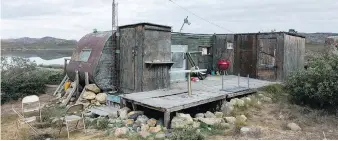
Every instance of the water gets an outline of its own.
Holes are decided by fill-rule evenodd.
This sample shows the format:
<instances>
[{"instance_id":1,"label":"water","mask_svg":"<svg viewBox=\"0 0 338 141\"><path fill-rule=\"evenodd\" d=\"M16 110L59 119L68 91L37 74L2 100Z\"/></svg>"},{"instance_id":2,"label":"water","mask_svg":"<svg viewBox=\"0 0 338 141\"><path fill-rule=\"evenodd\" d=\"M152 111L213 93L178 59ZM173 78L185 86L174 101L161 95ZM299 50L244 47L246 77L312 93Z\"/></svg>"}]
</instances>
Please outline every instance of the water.
<instances>
[{"instance_id":1,"label":"water","mask_svg":"<svg viewBox=\"0 0 338 141\"><path fill-rule=\"evenodd\" d=\"M64 59L67 58L69 59L72 54L72 50L34 50L30 50L28 51L3 51L1 52L1 56L5 56L9 58L9 59L12 57L20 57L29 59L31 61L35 61L39 66L39 64L48 65L63 65L64 63Z\"/></svg>"}]
</instances>

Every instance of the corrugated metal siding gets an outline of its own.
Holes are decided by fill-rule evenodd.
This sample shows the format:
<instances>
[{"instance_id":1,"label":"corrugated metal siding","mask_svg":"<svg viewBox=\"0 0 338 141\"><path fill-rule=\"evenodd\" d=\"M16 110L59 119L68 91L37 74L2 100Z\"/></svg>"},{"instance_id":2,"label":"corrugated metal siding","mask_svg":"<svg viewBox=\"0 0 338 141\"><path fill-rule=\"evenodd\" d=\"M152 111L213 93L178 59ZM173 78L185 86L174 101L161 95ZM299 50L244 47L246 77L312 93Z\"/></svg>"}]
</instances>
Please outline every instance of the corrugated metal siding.
<instances>
[{"instance_id":1,"label":"corrugated metal siding","mask_svg":"<svg viewBox=\"0 0 338 141\"><path fill-rule=\"evenodd\" d=\"M233 72L234 54L234 49L227 49L227 42L235 43L234 42L234 35L217 35L217 34L213 36L214 45L213 46L213 55L212 66L213 70L218 70L217 65L218 60L223 59L227 59L231 62L230 66L228 70L228 74L232 74Z\"/></svg>"},{"instance_id":2,"label":"corrugated metal siding","mask_svg":"<svg viewBox=\"0 0 338 141\"><path fill-rule=\"evenodd\" d=\"M201 51L201 49L200 47L204 46L208 47L212 47L213 43L212 39L212 35L206 34L194 34L176 33L172 33L171 39L172 45L188 45L188 52ZM212 67L212 55L206 55L202 56L201 53L195 53L191 54L193 59L197 66L199 66L200 69L211 69ZM192 67L189 62L188 63L187 67L190 68Z\"/></svg>"},{"instance_id":3,"label":"corrugated metal siding","mask_svg":"<svg viewBox=\"0 0 338 141\"><path fill-rule=\"evenodd\" d=\"M294 71L299 70L304 68L305 47L305 38L298 37L294 36L289 36L291 35L284 34L284 62L283 66L284 74L284 78L283 80L291 73Z\"/></svg>"}]
</instances>

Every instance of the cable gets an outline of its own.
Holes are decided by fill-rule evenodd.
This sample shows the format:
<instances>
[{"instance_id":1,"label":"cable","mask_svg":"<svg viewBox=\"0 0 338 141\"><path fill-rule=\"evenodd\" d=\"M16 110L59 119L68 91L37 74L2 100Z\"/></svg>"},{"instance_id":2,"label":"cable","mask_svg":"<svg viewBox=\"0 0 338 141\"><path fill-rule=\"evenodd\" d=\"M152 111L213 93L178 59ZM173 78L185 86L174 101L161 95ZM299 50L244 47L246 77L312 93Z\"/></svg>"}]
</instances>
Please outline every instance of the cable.
<instances>
[{"instance_id":1,"label":"cable","mask_svg":"<svg viewBox=\"0 0 338 141\"><path fill-rule=\"evenodd\" d=\"M206 19L200 16L198 16L198 15L183 7L174 2L175 1L169 0L171 2L182 9L188 12L201 19L213 25L228 31L232 33L234 33L234 32L225 28L210 21L209 21Z\"/></svg>"}]
</instances>

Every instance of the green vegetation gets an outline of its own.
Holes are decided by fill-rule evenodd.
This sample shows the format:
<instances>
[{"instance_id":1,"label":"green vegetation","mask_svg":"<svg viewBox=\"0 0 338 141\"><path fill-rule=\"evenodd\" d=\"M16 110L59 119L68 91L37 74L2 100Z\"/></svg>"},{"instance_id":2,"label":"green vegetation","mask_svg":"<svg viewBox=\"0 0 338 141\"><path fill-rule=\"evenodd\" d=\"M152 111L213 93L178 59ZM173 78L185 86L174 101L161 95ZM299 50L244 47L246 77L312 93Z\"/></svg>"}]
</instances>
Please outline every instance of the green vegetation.
<instances>
[{"instance_id":1,"label":"green vegetation","mask_svg":"<svg viewBox=\"0 0 338 141\"><path fill-rule=\"evenodd\" d=\"M295 74L290 75L285 84L286 84L285 88L290 95L290 99L291 101L301 105L307 105L314 108L318 108L330 110L337 110L338 104L338 56L332 55L334 56L329 56L317 58L310 61L308 70L299 71L294 73Z\"/></svg>"},{"instance_id":2,"label":"green vegetation","mask_svg":"<svg viewBox=\"0 0 338 141\"><path fill-rule=\"evenodd\" d=\"M37 68L37 64L26 59L18 57L14 57L10 60L6 57L1 57L1 80L2 78L1 87L1 105L11 100L18 100L18 99L28 95L37 95L41 94L45 92L45 84L57 84L61 82L63 78L62 71L49 69L49 70Z\"/></svg>"}]
</instances>

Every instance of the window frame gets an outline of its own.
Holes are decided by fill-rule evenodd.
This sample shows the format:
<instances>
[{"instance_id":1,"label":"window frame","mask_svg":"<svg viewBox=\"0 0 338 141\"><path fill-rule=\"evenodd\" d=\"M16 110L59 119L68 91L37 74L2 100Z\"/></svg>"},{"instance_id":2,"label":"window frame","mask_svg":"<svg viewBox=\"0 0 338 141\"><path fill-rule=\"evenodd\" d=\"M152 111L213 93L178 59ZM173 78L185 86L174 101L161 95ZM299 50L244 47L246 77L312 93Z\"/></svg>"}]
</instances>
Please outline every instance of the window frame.
<instances>
[{"instance_id":1,"label":"window frame","mask_svg":"<svg viewBox=\"0 0 338 141\"><path fill-rule=\"evenodd\" d=\"M90 48L85 48L81 50L79 54L78 61L83 62L88 62L89 59L91 55L92 51L92 49ZM89 53L87 57L86 56L86 60L82 59L83 57L84 59L83 54L85 52L86 52L89 51Z\"/></svg>"}]
</instances>

